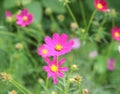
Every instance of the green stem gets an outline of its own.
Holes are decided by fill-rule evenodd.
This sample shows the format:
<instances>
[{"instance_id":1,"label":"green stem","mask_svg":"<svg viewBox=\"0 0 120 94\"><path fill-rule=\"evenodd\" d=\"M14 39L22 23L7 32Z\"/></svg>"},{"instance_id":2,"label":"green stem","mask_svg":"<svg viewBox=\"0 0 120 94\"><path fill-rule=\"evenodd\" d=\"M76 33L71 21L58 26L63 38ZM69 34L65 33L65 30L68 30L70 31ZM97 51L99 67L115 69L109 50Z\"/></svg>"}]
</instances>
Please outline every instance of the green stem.
<instances>
[{"instance_id":1,"label":"green stem","mask_svg":"<svg viewBox=\"0 0 120 94\"><path fill-rule=\"evenodd\" d=\"M97 10L95 10L92 14L89 21L88 25L86 29L86 33L89 31L92 21L95 15Z\"/></svg>"},{"instance_id":2,"label":"green stem","mask_svg":"<svg viewBox=\"0 0 120 94\"><path fill-rule=\"evenodd\" d=\"M69 5L67 3L66 6L74 22L79 26L77 21Z\"/></svg>"},{"instance_id":3,"label":"green stem","mask_svg":"<svg viewBox=\"0 0 120 94\"><path fill-rule=\"evenodd\" d=\"M105 59L108 59L109 56L112 48L112 43L115 41L112 39L109 47L107 53L106 57L108 57Z\"/></svg>"},{"instance_id":4,"label":"green stem","mask_svg":"<svg viewBox=\"0 0 120 94\"><path fill-rule=\"evenodd\" d=\"M10 80L11 83L16 87L24 94L33 94L23 86L17 82L13 80Z\"/></svg>"},{"instance_id":5,"label":"green stem","mask_svg":"<svg viewBox=\"0 0 120 94\"><path fill-rule=\"evenodd\" d=\"M66 86L66 90L65 91L64 94L68 94L69 91L70 82L69 79L67 79L67 86ZM72 74L72 70L70 72L69 76ZM69 77L68 78L69 78Z\"/></svg>"},{"instance_id":6,"label":"green stem","mask_svg":"<svg viewBox=\"0 0 120 94\"><path fill-rule=\"evenodd\" d=\"M83 8L83 3L82 2L84 1L80 0L80 5L82 16L84 25L86 28L87 23L85 15L84 6Z\"/></svg>"},{"instance_id":7,"label":"green stem","mask_svg":"<svg viewBox=\"0 0 120 94\"><path fill-rule=\"evenodd\" d=\"M46 81L46 88L48 88L48 85L49 81L47 80L49 80L47 76Z\"/></svg>"}]
</instances>

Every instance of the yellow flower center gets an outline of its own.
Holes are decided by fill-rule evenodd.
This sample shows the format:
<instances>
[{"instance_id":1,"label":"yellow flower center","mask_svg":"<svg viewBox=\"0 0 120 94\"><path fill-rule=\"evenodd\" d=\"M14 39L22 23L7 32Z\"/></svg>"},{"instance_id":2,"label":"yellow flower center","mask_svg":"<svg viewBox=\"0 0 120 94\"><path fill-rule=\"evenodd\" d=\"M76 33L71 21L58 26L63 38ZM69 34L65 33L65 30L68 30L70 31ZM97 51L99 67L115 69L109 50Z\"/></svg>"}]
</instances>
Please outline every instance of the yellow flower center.
<instances>
[{"instance_id":1,"label":"yellow flower center","mask_svg":"<svg viewBox=\"0 0 120 94\"><path fill-rule=\"evenodd\" d=\"M120 33L119 32L115 32L114 35L116 37L120 37Z\"/></svg>"},{"instance_id":2,"label":"yellow flower center","mask_svg":"<svg viewBox=\"0 0 120 94\"><path fill-rule=\"evenodd\" d=\"M55 47L56 52L57 51L61 51L63 47L62 46L61 44L57 44Z\"/></svg>"},{"instance_id":3,"label":"yellow flower center","mask_svg":"<svg viewBox=\"0 0 120 94\"><path fill-rule=\"evenodd\" d=\"M98 3L97 6L100 10L101 9L103 8L103 5L100 3Z\"/></svg>"},{"instance_id":4,"label":"yellow flower center","mask_svg":"<svg viewBox=\"0 0 120 94\"><path fill-rule=\"evenodd\" d=\"M53 64L50 68L53 72L57 72L58 71L58 67L54 65Z\"/></svg>"},{"instance_id":5,"label":"yellow flower center","mask_svg":"<svg viewBox=\"0 0 120 94\"><path fill-rule=\"evenodd\" d=\"M47 49L43 49L42 52L43 54L47 54L48 52L48 50Z\"/></svg>"},{"instance_id":6,"label":"yellow flower center","mask_svg":"<svg viewBox=\"0 0 120 94\"><path fill-rule=\"evenodd\" d=\"M27 16L23 16L23 20L25 23L28 19Z\"/></svg>"}]
</instances>

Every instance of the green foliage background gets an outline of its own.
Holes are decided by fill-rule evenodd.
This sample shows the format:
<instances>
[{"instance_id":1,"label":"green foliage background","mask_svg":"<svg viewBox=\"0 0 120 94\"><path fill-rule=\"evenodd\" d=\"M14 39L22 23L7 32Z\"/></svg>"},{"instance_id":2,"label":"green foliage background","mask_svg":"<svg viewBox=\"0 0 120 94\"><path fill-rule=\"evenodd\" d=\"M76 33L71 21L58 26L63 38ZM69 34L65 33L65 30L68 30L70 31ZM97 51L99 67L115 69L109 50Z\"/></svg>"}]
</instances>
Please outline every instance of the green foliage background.
<instances>
[{"instance_id":1,"label":"green foliage background","mask_svg":"<svg viewBox=\"0 0 120 94\"><path fill-rule=\"evenodd\" d=\"M120 55L117 48L120 43L115 41L111 42L112 39L110 34L110 30L112 27L112 23L111 19L114 19L115 25L120 26L120 11L119 0L107 0L109 7L116 10L116 18L111 18L112 13L108 14L97 12L93 20L92 25L90 29L89 36L84 37L84 33L82 33L82 29L85 29L84 22L82 17L81 8L81 3L82 3L85 11L87 24L92 13L95 9L93 0L70 0L69 4L80 26L80 28L74 31L70 29L70 23L73 22L71 17L66 7L58 0L1 0L0 5L0 72L5 72L11 74L12 78L16 81L35 94L52 94L52 91L58 92L55 94L64 94L64 92L67 88L67 80L71 77L70 72L66 73L64 78L60 80L58 85L54 85L50 78L48 87L46 87L46 73L42 70L45 63L42 57L38 56L37 49L44 41L45 36L47 35L51 36L54 32L63 33L67 33L70 38L78 37L81 41L81 45L79 49L74 50L68 54L64 56L67 60L66 65L67 67L68 65L70 70L72 64L76 64L78 68L72 75L79 75L83 78L81 83L78 87L75 83L70 84L70 86L68 94L80 94L84 88L88 88L90 94L120 94L120 65ZM8 10L14 15L23 8L28 8L29 12L34 14L34 21L29 27L22 28L14 23L16 22L10 23L7 22L5 16L5 11ZM0 79L0 94L8 94L8 92L12 90L16 90L18 94L23 94L21 91L9 82ZM107 58L115 58L116 62L115 70L111 72L107 68ZM89 53L94 50L98 50L98 56L92 59L89 58ZM56 17L61 14L65 16L65 20L61 23ZM45 12L47 7L52 10L52 14L48 15ZM106 16L104 24L100 27L93 23L101 24L101 23ZM39 80L42 79L42 82ZM20 46L17 48L16 46ZM29 93L24 93L27 94Z\"/></svg>"}]
</instances>

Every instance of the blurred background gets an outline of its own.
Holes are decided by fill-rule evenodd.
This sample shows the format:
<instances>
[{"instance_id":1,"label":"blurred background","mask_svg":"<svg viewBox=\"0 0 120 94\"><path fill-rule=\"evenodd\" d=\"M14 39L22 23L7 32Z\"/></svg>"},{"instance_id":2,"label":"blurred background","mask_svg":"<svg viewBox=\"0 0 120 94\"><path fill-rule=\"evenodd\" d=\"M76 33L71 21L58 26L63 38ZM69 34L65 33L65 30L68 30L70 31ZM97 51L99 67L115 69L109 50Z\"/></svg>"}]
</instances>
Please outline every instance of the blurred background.
<instances>
[{"instance_id":1,"label":"blurred background","mask_svg":"<svg viewBox=\"0 0 120 94\"><path fill-rule=\"evenodd\" d=\"M0 3L0 74L5 72L11 75L14 80L22 85L29 90L35 94L64 94L64 92L68 83L66 81L70 80L68 94L88 94L88 93L83 92L86 88L90 94L120 94L120 53L118 49L120 43L112 39L110 31L113 26L120 26L120 0L106 0L111 11L107 13L102 13L97 11L94 17L88 34L85 35L87 25L92 14L95 9L94 4L94 0L71 0L68 4L70 8L75 16L79 25L78 27L71 17L68 8L59 0L1 0ZM46 63L42 57L38 55L37 49L44 41L45 36L51 36L56 32L61 34L64 33L68 34L70 39L77 39L76 43L77 47L73 48L71 52L59 58L66 57L66 62L65 66L68 66L71 71L72 69L72 75L70 72L66 73L64 78L59 79L59 83L56 85L53 84L51 78L49 81L48 87L45 86L46 82L46 72L43 71L43 67ZM15 15L19 13L23 8L26 8L30 11L28 12L33 14L34 20L32 24L24 28L20 27L16 23ZM22 93L16 86L5 80L0 76L0 94L31 94L31 93ZM12 16L10 20L6 19L5 11L10 11ZM108 62L114 62L112 71L109 68ZM70 79L75 79L76 77L78 78L76 82ZM18 93L9 93L14 90ZM82 17L84 12L85 17L86 18Z\"/></svg>"}]
</instances>

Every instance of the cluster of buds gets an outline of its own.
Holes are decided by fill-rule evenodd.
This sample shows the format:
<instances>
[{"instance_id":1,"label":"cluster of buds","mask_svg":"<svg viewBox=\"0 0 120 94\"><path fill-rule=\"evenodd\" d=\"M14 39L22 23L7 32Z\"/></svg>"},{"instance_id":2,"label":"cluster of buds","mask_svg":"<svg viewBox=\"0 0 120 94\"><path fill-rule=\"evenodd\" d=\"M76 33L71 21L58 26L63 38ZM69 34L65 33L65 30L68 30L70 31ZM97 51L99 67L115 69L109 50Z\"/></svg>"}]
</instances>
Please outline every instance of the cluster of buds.
<instances>
[{"instance_id":1,"label":"cluster of buds","mask_svg":"<svg viewBox=\"0 0 120 94\"><path fill-rule=\"evenodd\" d=\"M82 80L82 77L78 75L76 75L68 80L71 82L72 84L72 82L79 83L80 84Z\"/></svg>"},{"instance_id":2,"label":"cluster of buds","mask_svg":"<svg viewBox=\"0 0 120 94\"><path fill-rule=\"evenodd\" d=\"M3 79L7 81L11 80L11 75L6 73L0 73L0 79Z\"/></svg>"}]
</instances>

